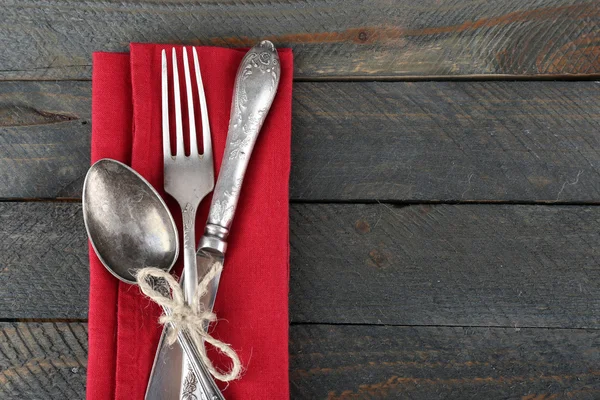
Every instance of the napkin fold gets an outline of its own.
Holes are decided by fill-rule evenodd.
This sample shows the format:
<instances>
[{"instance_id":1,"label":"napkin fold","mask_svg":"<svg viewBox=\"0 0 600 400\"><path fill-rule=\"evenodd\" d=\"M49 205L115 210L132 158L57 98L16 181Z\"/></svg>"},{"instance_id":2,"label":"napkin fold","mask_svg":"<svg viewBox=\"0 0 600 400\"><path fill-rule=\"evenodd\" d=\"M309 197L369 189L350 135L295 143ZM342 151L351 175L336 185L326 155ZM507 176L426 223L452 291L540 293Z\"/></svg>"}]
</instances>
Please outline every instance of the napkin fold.
<instances>
[{"instance_id":1,"label":"napkin fold","mask_svg":"<svg viewBox=\"0 0 600 400\"><path fill-rule=\"evenodd\" d=\"M241 379L221 386L227 399L289 399L288 366L288 329L289 227L288 187L290 164L291 104L293 57L290 49L280 49L281 77L277 94L252 154L229 239L229 246L214 310L219 320L212 330L213 336L231 345L241 358L244 369ZM94 52L92 82L92 132L91 159L112 158L130 165L150 182L166 200L181 232L181 212L176 203L163 190L163 177L161 121L160 56L161 50L176 47L181 57L181 46L145 44L131 44L129 54ZM143 399L162 328L158 323L160 308L142 295L137 287L119 281L106 271L90 247L89 343L87 394L88 400ZM246 51L213 47L197 47L206 94L217 177L225 145L235 77L239 65ZM208 195L199 209L196 223L197 239L201 235L206 221L210 199ZM227 364L209 349L209 355L221 369L228 369ZM180 277L182 267L179 261L174 272Z\"/></svg>"}]
</instances>

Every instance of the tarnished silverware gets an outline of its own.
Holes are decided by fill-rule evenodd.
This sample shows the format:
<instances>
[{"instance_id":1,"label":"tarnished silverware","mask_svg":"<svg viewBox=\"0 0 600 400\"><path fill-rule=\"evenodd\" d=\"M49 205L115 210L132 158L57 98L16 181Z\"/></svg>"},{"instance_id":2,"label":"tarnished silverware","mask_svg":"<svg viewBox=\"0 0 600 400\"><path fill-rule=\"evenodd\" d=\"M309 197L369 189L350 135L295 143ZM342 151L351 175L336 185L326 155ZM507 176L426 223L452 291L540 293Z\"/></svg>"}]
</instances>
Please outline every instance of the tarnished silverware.
<instances>
[{"instance_id":1,"label":"tarnished silverware","mask_svg":"<svg viewBox=\"0 0 600 400\"><path fill-rule=\"evenodd\" d=\"M179 246L177 230L171 214L161 197L147 181L131 168L117 161L109 159L103 159L96 162L89 170L84 181L83 194L83 211L85 227L93 248L103 265L118 279L131 284L136 284L135 272L150 265L168 272L177 260ZM190 368L198 375L207 374L206 368L201 361L201 357L187 332L179 332L178 339L190 362ZM170 315L171 310L164 308L165 314Z\"/></svg>"},{"instance_id":2,"label":"tarnished silverware","mask_svg":"<svg viewBox=\"0 0 600 400\"><path fill-rule=\"evenodd\" d=\"M164 173L164 189L179 203L183 216L183 243L184 277L182 284L186 301L190 301L194 294L198 279L195 258L196 248L195 231L194 231L196 211L201 201L214 187L214 168L210 130L206 102L196 49L192 47L202 120L202 138L204 151L200 155L197 143L194 106L191 79L186 47L183 47L183 56L184 72L186 85L189 126L189 132L190 152L189 156L185 156L180 92L176 50L172 48L173 84L174 98L176 141L176 155L171 155L168 95L167 62L166 51L162 51L162 122Z\"/></svg>"},{"instance_id":3,"label":"tarnished silverware","mask_svg":"<svg viewBox=\"0 0 600 400\"><path fill-rule=\"evenodd\" d=\"M187 50L184 46L183 51L183 61L189 124L189 134L190 152L189 156L185 156L180 92L176 49L172 48L172 61L176 143L175 156L171 151L168 96L168 68L166 51L162 51L162 66L161 70L162 90L162 120L164 175L164 189L179 203L183 216L183 251L184 271L182 282L185 301L189 304L192 300L197 286L195 223L197 209L201 201L214 188L214 168L211 136L206 101L198 57L196 49L192 48L195 75L202 121L203 154L199 152L197 141L193 92ZM223 399L222 395L209 373L204 369L201 374L190 373L183 383L181 370L190 370L189 360L183 356L177 345L169 346L162 337L146 394L148 400L186 397L190 387L197 388L199 399ZM162 364L160 352L164 348L171 360L171 370L167 379L162 379L154 373Z\"/></svg>"},{"instance_id":4,"label":"tarnished silverware","mask_svg":"<svg viewBox=\"0 0 600 400\"><path fill-rule=\"evenodd\" d=\"M213 196L206 227L203 235L200 240L198 255L198 272L203 277L215 261L223 263L227 245L227 240L239 198L243 180L253 148L261 128L276 94L280 78L280 65L276 47L269 41L263 41L248 52L242 61L237 73L232 105L228 135L221 168ZM212 310L221 276L217 276L212 282L206 296L202 299L205 307Z\"/></svg>"},{"instance_id":5,"label":"tarnished silverware","mask_svg":"<svg viewBox=\"0 0 600 400\"><path fill-rule=\"evenodd\" d=\"M237 73L232 104L228 136L221 169L216 186L205 231L201 239L197 259L198 275L203 277L215 261L223 261L227 245L227 239L239 197L244 176L256 139L273 101L279 83L280 75L279 57L273 44L269 41L263 41L248 52L242 61ZM169 348L164 338L168 330L164 330L160 345L153 369L151 380L157 383L173 380L176 373L182 373L178 368L177 354ZM182 390L182 399L192 398L191 394L202 400L200 389L193 377L189 368L185 367L182 375L184 384ZM220 278L220 274L210 282L208 291L201 301L206 310L212 310ZM161 399L172 399L172 397L162 397Z\"/></svg>"}]
</instances>

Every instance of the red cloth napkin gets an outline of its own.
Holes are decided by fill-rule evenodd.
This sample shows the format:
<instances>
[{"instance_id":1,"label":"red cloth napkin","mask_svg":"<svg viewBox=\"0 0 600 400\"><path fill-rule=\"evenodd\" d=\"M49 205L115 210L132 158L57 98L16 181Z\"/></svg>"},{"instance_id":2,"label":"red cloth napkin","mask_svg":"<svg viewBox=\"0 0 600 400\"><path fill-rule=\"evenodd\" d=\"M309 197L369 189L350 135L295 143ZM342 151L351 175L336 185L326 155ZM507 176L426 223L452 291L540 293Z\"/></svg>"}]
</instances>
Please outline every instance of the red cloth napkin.
<instances>
[{"instance_id":1,"label":"red cloth napkin","mask_svg":"<svg viewBox=\"0 0 600 400\"><path fill-rule=\"evenodd\" d=\"M227 385L220 385L227 399L289 399L288 366L288 280L289 273L288 186L290 163L291 105L293 58L291 49L280 49L281 79L277 95L257 141L243 185L240 201L229 239L229 247L215 307L219 321L213 331L213 336L232 345L239 355L245 370L242 378ZM165 198L181 230L181 212L173 200L164 194L161 127L160 56L162 48L171 49L171 45L131 44L130 54L98 53L93 54L92 107L92 162L107 157L127 163L144 176ZM143 399L161 330L158 321L161 309L141 294L137 287L120 282L106 271L90 247L89 355L88 364L87 398L91 400L120 399ZM225 145L235 76L245 51L212 47L197 47L208 105L216 170L218 174ZM203 230L210 202L210 196L203 201L196 223L198 239ZM174 271L179 275L182 268L179 264ZM228 367L217 360L216 364L224 369Z\"/></svg>"}]
</instances>

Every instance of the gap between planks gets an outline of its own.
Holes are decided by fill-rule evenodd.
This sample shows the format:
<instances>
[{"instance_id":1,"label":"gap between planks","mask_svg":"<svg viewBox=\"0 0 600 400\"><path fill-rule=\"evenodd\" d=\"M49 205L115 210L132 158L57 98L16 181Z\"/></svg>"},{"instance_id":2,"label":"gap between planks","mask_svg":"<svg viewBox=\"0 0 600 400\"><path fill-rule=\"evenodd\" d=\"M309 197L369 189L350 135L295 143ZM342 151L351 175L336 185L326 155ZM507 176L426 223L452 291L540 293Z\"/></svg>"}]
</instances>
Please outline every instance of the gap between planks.
<instances>
[{"instance_id":1,"label":"gap between planks","mask_svg":"<svg viewBox=\"0 0 600 400\"><path fill-rule=\"evenodd\" d=\"M526 201L504 200L428 200L403 201L393 200L362 199L340 200L329 199L325 200L313 200L309 199L305 200L290 199L289 204L375 204L388 205L397 208L422 205L511 205L520 206L524 205L535 206L600 206L600 200L592 202L580 201L556 201L546 200ZM0 198L0 203L73 203L77 204L81 203L81 198Z\"/></svg>"},{"instance_id":2,"label":"gap between planks","mask_svg":"<svg viewBox=\"0 0 600 400\"><path fill-rule=\"evenodd\" d=\"M544 75L531 75L525 74L521 75L501 74L496 75L476 74L471 75L428 75L422 76L416 75L406 76L382 75L374 76L366 75L362 76L358 75L338 76L331 77L327 76L317 77L294 76L293 82L310 82L323 83L342 82L346 83L357 82L467 82L525 81L564 81L568 82L587 81L600 81L600 74L566 74ZM4 80L0 79L1 82L92 82L90 78L47 79L41 78L19 78Z\"/></svg>"},{"instance_id":3,"label":"gap between planks","mask_svg":"<svg viewBox=\"0 0 600 400\"><path fill-rule=\"evenodd\" d=\"M384 324L368 323L326 322L295 322L291 321L289 327L300 326L323 326L342 327L346 326L353 327L386 327L409 328L465 328L488 329L514 329L518 331L522 329L533 330L561 330L584 331L600 331L600 328L592 327L572 327L550 326L546 327L542 326L512 326L490 325L462 325L440 324L424 325L426 324ZM48 318L0 318L0 324L3 323L88 323L88 318L60 318L56 319Z\"/></svg>"}]
</instances>

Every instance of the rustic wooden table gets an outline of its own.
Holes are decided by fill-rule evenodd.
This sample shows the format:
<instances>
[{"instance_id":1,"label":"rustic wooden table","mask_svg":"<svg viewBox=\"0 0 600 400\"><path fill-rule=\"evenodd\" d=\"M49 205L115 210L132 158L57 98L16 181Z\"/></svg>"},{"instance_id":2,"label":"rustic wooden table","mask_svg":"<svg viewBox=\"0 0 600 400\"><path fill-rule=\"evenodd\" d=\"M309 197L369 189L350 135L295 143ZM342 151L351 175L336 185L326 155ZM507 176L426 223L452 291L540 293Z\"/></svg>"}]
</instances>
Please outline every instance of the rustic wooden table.
<instances>
[{"instance_id":1,"label":"rustic wooden table","mask_svg":"<svg viewBox=\"0 0 600 400\"><path fill-rule=\"evenodd\" d=\"M296 58L293 112L293 165L291 184L290 380L293 399L407 398L418 399L599 399L600 387L600 85L592 80L600 74L600 5L598 1L558 0L446 0L303 0L199 1L167 0L0 0L0 307L0 399L83 399L85 394L88 276L86 238L81 215L80 192L89 161L91 51L126 51L131 41L247 46L264 37L294 49Z\"/></svg>"}]
</instances>

